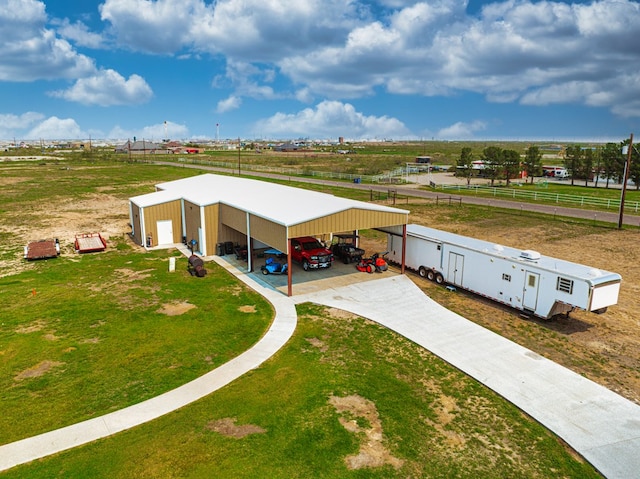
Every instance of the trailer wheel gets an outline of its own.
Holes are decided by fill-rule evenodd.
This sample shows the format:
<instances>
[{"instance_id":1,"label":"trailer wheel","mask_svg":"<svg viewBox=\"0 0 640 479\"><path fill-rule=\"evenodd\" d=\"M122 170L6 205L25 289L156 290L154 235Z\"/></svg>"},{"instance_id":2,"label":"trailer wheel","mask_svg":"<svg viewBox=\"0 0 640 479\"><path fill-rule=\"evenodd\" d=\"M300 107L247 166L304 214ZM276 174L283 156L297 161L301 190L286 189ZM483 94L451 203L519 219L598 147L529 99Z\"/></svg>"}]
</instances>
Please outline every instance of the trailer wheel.
<instances>
[{"instance_id":1,"label":"trailer wheel","mask_svg":"<svg viewBox=\"0 0 640 479\"><path fill-rule=\"evenodd\" d=\"M595 310L591 311L596 314L602 314L606 312L607 311L607 307L605 307Z\"/></svg>"},{"instance_id":2,"label":"trailer wheel","mask_svg":"<svg viewBox=\"0 0 640 479\"><path fill-rule=\"evenodd\" d=\"M420 266L418 270L419 277L426 278L428 273L426 268L424 266Z\"/></svg>"},{"instance_id":3,"label":"trailer wheel","mask_svg":"<svg viewBox=\"0 0 640 479\"><path fill-rule=\"evenodd\" d=\"M444 278L442 274L440 273L436 273L435 277L435 281L437 284L442 285L444 282Z\"/></svg>"},{"instance_id":4,"label":"trailer wheel","mask_svg":"<svg viewBox=\"0 0 640 479\"><path fill-rule=\"evenodd\" d=\"M435 273L433 270L428 270L427 273L427 279L434 282L436 274Z\"/></svg>"}]
</instances>

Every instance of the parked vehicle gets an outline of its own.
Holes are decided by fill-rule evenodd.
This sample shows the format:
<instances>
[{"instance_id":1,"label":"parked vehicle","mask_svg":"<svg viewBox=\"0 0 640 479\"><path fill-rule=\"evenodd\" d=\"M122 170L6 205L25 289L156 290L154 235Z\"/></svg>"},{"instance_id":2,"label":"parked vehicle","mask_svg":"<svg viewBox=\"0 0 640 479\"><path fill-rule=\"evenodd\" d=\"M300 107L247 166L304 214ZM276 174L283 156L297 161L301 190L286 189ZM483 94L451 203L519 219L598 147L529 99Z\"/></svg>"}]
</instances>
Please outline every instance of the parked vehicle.
<instances>
[{"instance_id":1,"label":"parked vehicle","mask_svg":"<svg viewBox=\"0 0 640 479\"><path fill-rule=\"evenodd\" d=\"M361 258L356 267L359 271L371 273L376 272L380 273L387 270L388 266L387 262L385 258L388 252L382 253L375 253L369 258Z\"/></svg>"},{"instance_id":2,"label":"parked vehicle","mask_svg":"<svg viewBox=\"0 0 640 479\"><path fill-rule=\"evenodd\" d=\"M316 238L310 237L301 237L290 240L292 244L291 253L292 260L302 265L304 270L326 268L330 267L334 258L332 252L322 245Z\"/></svg>"},{"instance_id":3,"label":"parked vehicle","mask_svg":"<svg viewBox=\"0 0 640 479\"><path fill-rule=\"evenodd\" d=\"M526 314L548 319L561 314L568 314L576 308L600 314L605 312L608 307L617 303L621 280L619 274L555 258L544 256L535 251L511 248L476 239L417 225L407 225L407 235L405 259L405 266L416 271L420 276L441 284L456 286L507 305ZM402 259L402 236L388 234L389 261L400 263Z\"/></svg>"},{"instance_id":4,"label":"parked vehicle","mask_svg":"<svg viewBox=\"0 0 640 479\"><path fill-rule=\"evenodd\" d=\"M288 268L287 262L281 263L276 261L272 258L267 258L265 265L261 266L261 270L263 275L274 274L287 274Z\"/></svg>"},{"instance_id":5,"label":"parked vehicle","mask_svg":"<svg viewBox=\"0 0 640 479\"><path fill-rule=\"evenodd\" d=\"M345 264L349 264L353 262L359 262L365 254L364 250L356 246L357 236L351 235L346 235L338 234L333 237L333 242L330 249L336 259L341 259Z\"/></svg>"}]
</instances>

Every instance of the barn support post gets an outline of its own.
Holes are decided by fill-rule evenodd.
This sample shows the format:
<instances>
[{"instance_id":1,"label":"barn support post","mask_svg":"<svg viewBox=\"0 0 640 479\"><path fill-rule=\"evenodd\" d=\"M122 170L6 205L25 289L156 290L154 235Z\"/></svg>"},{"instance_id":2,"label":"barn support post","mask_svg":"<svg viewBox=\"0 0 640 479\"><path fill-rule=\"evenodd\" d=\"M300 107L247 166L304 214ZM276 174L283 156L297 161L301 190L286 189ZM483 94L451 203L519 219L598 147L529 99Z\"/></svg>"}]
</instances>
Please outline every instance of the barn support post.
<instances>
[{"instance_id":1,"label":"barn support post","mask_svg":"<svg viewBox=\"0 0 640 479\"><path fill-rule=\"evenodd\" d=\"M287 238L287 274L288 292L287 294L290 298L292 295L292 266L291 251L292 247L291 239Z\"/></svg>"},{"instance_id":2,"label":"barn support post","mask_svg":"<svg viewBox=\"0 0 640 479\"><path fill-rule=\"evenodd\" d=\"M250 219L250 214L248 211L246 214L246 219L247 241L247 271L252 273L253 269L252 261L251 246L251 242Z\"/></svg>"}]
</instances>

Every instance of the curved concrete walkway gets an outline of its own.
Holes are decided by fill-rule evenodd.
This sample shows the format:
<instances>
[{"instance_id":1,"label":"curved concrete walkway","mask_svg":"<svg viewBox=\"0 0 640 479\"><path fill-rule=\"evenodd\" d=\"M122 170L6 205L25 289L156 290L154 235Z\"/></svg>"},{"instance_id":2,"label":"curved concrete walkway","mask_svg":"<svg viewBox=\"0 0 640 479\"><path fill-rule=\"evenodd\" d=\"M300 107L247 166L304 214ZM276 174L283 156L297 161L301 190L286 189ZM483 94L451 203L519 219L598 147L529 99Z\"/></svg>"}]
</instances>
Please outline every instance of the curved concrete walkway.
<instances>
[{"instance_id":1,"label":"curved concrete walkway","mask_svg":"<svg viewBox=\"0 0 640 479\"><path fill-rule=\"evenodd\" d=\"M0 471L106 437L152 420L176 410L205 396L228 384L250 370L255 368L274 354L289 340L296 328L297 316L294 303L287 297L253 280L250 275L242 274L223 260L217 260L219 264L268 300L275 309L275 318L267 333L251 348L232 360L202 376L178 388L143 402L109 414L36 436L0 446Z\"/></svg>"}]
</instances>

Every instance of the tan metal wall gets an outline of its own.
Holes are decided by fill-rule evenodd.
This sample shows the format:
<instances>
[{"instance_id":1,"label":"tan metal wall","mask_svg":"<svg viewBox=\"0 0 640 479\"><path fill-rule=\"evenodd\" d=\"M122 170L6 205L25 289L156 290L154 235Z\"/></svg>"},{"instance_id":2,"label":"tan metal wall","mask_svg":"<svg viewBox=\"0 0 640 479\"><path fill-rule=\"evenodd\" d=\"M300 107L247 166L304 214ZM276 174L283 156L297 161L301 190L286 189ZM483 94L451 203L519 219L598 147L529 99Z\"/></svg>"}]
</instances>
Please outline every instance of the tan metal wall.
<instances>
[{"instance_id":1,"label":"tan metal wall","mask_svg":"<svg viewBox=\"0 0 640 479\"><path fill-rule=\"evenodd\" d=\"M184 199L184 205L186 233L187 244L193 239L199 242L199 235L198 230L201 226L200 206L190 202Z\"/></svg>"},{"instance_id":2,"label":"tan metal wall","mask_svg":"<svg viewBox=\"0 0 640 479\"><path fill-rule=\"evenodd\" d=\"M145 231L147 235L152 234L152 246L156 246L158 237L156 225L157 221L172 220L173 238L173 243L180 243L182 239L182 222L181 199L169 202L155 205L144 208L144 215Z\"/></svg>"},{"instance_id":3,"label":"tan metal wall","mask_svg":"<svg viewBox=\"0 0 640 479\"><path fill-rule=\"evenodd\" d=\"M395 213L365 210L363 209L355 208L292 226L289 229L289 237L292 238L309 235L315 236L330 232L349 231L389 226L395 225L406 224L408 220L408 215L404 213Z\"/></svg>"},{"instance_id":4,"label":"tan metal wall","mask_svg":"<svg viewBox=\"0 0 640 479\"><path fill-rule=\"evenodd\" d=\"M216 204L205 206L204 208L206 247L205 255L212 255L216 254L216 246L219 241L219 229L220 205L216 203Z\"/></svg>"},{"instance_id":5,"label":"tan metal wall","mask_svg":"<svg viewBox=\"0 0 640 479\"><path fill-rule=\"evenodd\" d=\"M246 212L233 207L227 205L221 204L220 207L220 223L228 226L235 230L240 232L246 234Z\"/></svg>"},{"instance_id":6,"label":"tan metal wall","mask_svg":"<svg viewBox=\"0 0 640 479\"><path fill-rule=\"evenodd\" d=\"M285 226L277 224L265 219L251 215L250 220L250 228L252 237L281 251L287 251L287 231Z\"/></svg>"}]
</instances>

